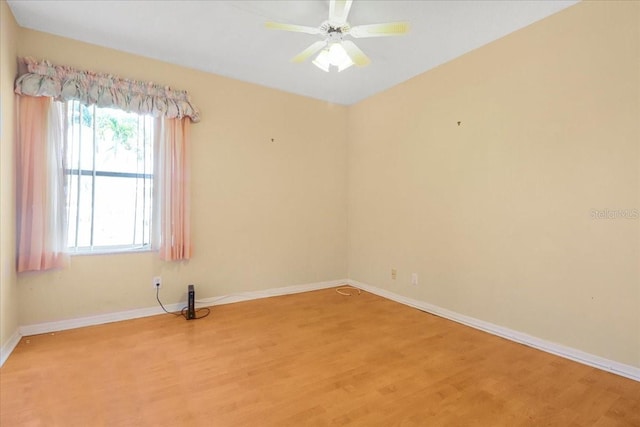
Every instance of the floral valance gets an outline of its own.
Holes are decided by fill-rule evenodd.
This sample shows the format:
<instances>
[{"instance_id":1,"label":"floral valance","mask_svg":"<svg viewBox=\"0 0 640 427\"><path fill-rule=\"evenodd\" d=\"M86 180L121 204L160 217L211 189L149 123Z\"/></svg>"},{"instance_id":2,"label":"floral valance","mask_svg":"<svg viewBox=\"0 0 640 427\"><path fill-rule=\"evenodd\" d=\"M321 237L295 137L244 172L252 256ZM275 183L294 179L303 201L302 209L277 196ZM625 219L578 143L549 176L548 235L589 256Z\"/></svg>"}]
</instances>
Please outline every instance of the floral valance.
<instances>
[{"instance_id":1,"label":"floral valance","mask_svg":"<svg viewBox=\"0 0 640 427\"><path fill-rule=\"evenodd\" d=\"M15 93L33 96L48 96L61 101L76 100L89 105L94 104L100 107L118 108L126 111L157 116L165 116L169 118L178 118L189 117L193 123L200 120L198 109L192 104L186 91L176 90L150 82L144 82L125 79L112 75L80 70L65 66L53 65L47 61L39 62L32 58L20 58L21 68L26 71L19 76L16 82Z\"/></svg>"}]
</instances>

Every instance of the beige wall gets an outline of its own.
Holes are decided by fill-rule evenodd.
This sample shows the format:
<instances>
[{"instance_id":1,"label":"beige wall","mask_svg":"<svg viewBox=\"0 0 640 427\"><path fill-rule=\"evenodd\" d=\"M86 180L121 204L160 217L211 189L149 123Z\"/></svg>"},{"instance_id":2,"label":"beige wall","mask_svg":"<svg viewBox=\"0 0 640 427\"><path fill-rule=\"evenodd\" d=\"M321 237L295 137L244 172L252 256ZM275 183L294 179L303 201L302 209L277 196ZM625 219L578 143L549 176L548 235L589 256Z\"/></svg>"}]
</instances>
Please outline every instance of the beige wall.
<instances>
[{"instance_id":1,"label":"beige wall","mask_svg":"<svg viewBox=\"0 0 640 427\"><path fill-rule=\"evenodd\" d=\"M13 84L17 72L16 51L16 46L18 27L8 6L4 0L0 0L0 106L1 112L0 120L2 129L0 136L0 347L4 346L12 335L18 331L18 314L17 281L15 269L15 210L14 157L14 130L15 126Z\"/></svg>"},{"instance_id":2,"label":"beige wall","mask_svg":"<svg viewBox=\"0 0 640 427\"><path fill-rule=\"evenodd\" d=\"M124 77L158 82L189 91L194 102L201 110L202 121L192 127L192 217L194 256L189 262L167 263L159 261L156 253L72 257L70 269L49 273L19 274L20 325L24 325L157 305L150 279L157 274L163 278L162 299L167 303L184 302L187 284L196 283L197 297L202 298L239 292L346 278L346 108L128 54L21 28L18 46L19 56L31 56L86 69L115 73Z\"/></svg>"},{"instance_id":3,"label":"beige wall","mask_svg":"<svg viewBox=\"0 0 640 427\"><path fill-rule=\"evenodd\" d=\"M640 368L640 219L591 219L591 209L640 209L640 113L640 2L584 2L354 106L349 112L348 198L350 278L489 322ZM419 274L419 286L410 285L410 274ZM391 280L390 268L398 268L398 280Z\"/></svg>"}]
</instances>

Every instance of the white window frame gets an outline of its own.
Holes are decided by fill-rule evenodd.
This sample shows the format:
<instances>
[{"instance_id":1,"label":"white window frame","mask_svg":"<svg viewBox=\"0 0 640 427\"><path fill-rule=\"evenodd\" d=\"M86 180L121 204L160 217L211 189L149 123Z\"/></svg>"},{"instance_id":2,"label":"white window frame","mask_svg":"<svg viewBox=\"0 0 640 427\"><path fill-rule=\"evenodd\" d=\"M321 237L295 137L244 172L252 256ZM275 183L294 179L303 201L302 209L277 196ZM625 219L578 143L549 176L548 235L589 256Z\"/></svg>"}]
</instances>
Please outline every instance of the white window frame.
<instances>
[{"instance_id":1,"label":"white window frame","mask_svg":"<svg viewBox=\"0 0 640 427\"><path fill-rule=\"evenodd\" d=\"M122 172L96 169L96 149L97 145L96 126L96 109L101 108L94 104L88 105L78 101L68 101L72 109L77 106L78 111L83 106L91 110L92 118L92 140L91 144L93 148L92 169L82 168L78 165L72 167L64 166L64 177L67 184L67 217L69 230L74 230L74 238L68 234L67 250L70 255L92 255L131 252L143 252L152 250L154 212L153 212L155 192L153 190L154 176L153 172L154 152L153 133L151 134L152 142L149 148L151 172ZM143 230L143 243L135 243L136 225L134 222L133 239L132 244L104 245L94 245L95 209L96 196L96 179L99 177L129 178L143 180L143 197L149 196L149 203L143 202L143 215L148 212L149 225L146 234ZM90 239L89 245L79 246L79 229L81 196L84 192L80 190L81 180L76 178L76 215L71 215L70 198L72 176L86 176L91 177L91 212ZM150 126L143 126L144 131L154 132L154 124L150 122ZM82 132L78 129L80 151L82 146ZM131 113L137 115L139 119L147 120L146 116L136 113ZM69 130L65 128L65 138L69 138ZM146 185L149 180L152 185L147 190ZM72 229L70 222L75 219L75 223ZM65 104L65 110L69 113L69 107ZM66 126L70 126L70 121L66 120ZM143 139L148 138L145 133ZM134 205L133 209L138 209Z\"/></svg>"}]
</instances>

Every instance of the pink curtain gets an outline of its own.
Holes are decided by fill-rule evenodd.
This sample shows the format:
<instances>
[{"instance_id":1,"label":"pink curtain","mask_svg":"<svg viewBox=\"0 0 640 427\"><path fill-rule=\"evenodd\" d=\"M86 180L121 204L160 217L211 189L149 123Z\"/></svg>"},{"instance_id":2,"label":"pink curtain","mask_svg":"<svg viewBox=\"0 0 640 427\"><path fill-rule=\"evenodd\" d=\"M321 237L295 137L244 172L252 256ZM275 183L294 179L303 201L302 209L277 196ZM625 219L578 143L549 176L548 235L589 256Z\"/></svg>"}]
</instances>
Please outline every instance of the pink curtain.
<instances>
[{"instance_id":1,"label":"pink curtain","mask_svg":"<svg viewBox=\"0 0 640 427\"><path fill-rule=\"evenodd\" d=\"M156 176L156 210L159 214L160 220L160 227L155 227L158 233L160 259L166 260L185 260L190 258L192 252L190 228L190 149L189 144L191 120L185 117L181 119L173 118L158 118L158 127L156 133L156 167L154 175Z\"/></svg>"},{"instance_id":2,"label":"pink curtain","mask_svg":"<svg viewBox=\"0 0 640 427\"><path fill-rule=\"evenodd\" d=\"M46 270L65 266L69 257L63 252L66 248L66 223L64 211L63 158L61 131L61 117L57 108L50 97L17 96L18 112L17 183L17 272L33 270Z\"/></svg>"}]
</instances>

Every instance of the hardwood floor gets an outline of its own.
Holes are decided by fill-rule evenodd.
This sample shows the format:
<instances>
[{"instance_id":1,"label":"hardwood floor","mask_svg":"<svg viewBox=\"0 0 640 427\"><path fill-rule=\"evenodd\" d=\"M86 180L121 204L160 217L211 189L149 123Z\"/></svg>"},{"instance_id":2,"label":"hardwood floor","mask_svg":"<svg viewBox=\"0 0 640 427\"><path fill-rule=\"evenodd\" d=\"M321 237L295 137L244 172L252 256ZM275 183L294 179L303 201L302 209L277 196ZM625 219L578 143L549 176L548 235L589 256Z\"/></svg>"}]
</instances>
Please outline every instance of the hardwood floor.
<instances>
[{"instance_id":1,"label":"hardwood floor","mask_svg":"<svg viewBox=\"0 0 640 427\"><path fill-rule=\"evenodd\" d=\"M541 352L369 294L341 296L332 289L212 307L209 317L196 321L165 315L23 338L0 371L0 426L326 426L331 425L396 426L640 426L640 383Z\"/></svg>"}]
</instances>

